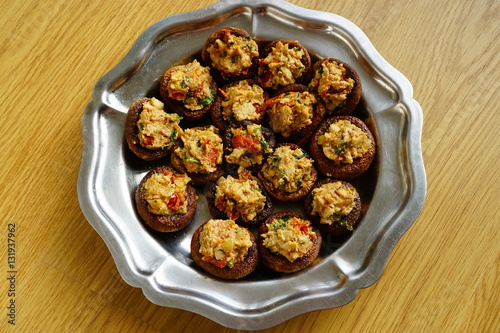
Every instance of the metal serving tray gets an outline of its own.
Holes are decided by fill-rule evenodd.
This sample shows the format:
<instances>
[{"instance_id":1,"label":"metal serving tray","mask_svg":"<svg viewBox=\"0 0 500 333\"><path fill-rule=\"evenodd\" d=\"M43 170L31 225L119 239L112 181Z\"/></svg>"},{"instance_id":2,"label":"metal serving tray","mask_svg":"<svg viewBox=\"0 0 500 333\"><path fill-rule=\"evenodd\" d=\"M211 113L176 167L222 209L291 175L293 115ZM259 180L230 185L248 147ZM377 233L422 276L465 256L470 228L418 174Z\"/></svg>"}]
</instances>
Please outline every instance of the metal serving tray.
<instances>
[{"instance_id":1,"label":"metal serving tray","mask_svg":"<svg viewBox=\"0 0 500 333\"><path fill-rule=\"evenodd\" d=\"M99 80L93 89L93 98L83 114L83 156L78 182L78 195L83 213L106 243L124 280L132 286L141 288L148 299L158 305L188 310L202 315L230 328L248 330L262 329L274 326L302 313L341 306L354 299L359 289L368 287L378 279L395 244L416 219L422 209L426 192L426 181L420 146L423 113L418 103L412 98L413 90L408 80L381 57L361 30L351 22L334 14L301 8L281 0L257 1L225 0L200 10L170 16L152 25L138 39L124 59ZM129 106L138 98L156 96L160 77L167 68L179 61L198 54L210 33L223 26L241 27L262 41L285 38L298 40L317 57L331 57L341 59L356 69L363 83L361 106L356 112L375 133L378 149L377 156L369 172L352 182L360 192L365 206L357 229L341 243L326 237L317 264L295 274L278 274L261 267L243 280L228 281L212 278L195 266L189 254L190 237L198 226L210 218L203 190L199 190L198 210L192 223L181 231L170 234L160 234L146 227L138 218L133 201L134 189L147 171L165 161L148 163L139 160L129 152L123 138L124 123ZM284 209L302 212L300 205L277 205L275 210Z\"/></svg>"}]
</instances>

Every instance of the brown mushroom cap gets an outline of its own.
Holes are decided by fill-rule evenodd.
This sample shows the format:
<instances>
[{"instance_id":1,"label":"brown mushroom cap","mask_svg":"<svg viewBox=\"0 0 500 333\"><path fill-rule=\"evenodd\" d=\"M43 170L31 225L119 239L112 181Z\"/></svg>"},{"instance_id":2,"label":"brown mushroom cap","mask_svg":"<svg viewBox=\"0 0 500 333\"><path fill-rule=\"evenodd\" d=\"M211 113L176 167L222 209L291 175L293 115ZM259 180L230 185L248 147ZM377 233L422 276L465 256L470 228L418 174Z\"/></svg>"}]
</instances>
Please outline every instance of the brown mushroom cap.
<instances>
[{"instance_id":1,"label":"brown mushroom cap","mask_svg":"<svg viewBox=\"0 0 500 333\"><path fill-rule=\"evenodd\" d=\"M272 52L272 48L275 47L278 42L289 45L293 48L298 48L303 51L303 55L301 61L304 66L304 70L300 76L296 78L294 83L302 83L306 79L308 71L311 67L312 63L311 57L309 51L299 42L295 40L289 39L276 39L267 44L264 48L260 53L260 60L264 59ZM265 74L258 76L258 81L261 82L265 79Z\"/></svg>"},{"instance_id":2,"label":"brown mushroom cap","mask_svg":"<svg viewBox=\"0 0 500 333\"><path fill-rule=\"evenodd\" d=\"M324 118L326 112L326 108L324 102L316 95L318 94L313 93L317 101L313 108L313 116L311 120L311 124L309 124L302 128L298 131L292 132L290 136L285 138L279 133L275 133L278 142L285 142L294 143L300 146L304 146L308 143L311 136L315 130ZM306 86L301 84L292 84L278 90L273 96L273 99L281 95L291 92L298 92L302 93L308 90ZM267 115L266 115L264 123L269 127L269 120Z\"/></svg>"},{"instance_id":3,"label":"brown mushroom cap","mask_svg":"<svg viewBox=\"0 0 500 333\"><path fill-rule=\"evenodd\" d=\"M202 259L202 256L200 252L200 235L206 223L205 221L194 233L191 240L191 256L196 265L197 265L207 272L216 277L224 279L239 279L246 276L255 270L259 262L259 254L255 236L249 231L250 238L253 244L248 251L244 261L236 263L231 267L218 267Z\"/></svg>"},{"instance_id":4,"label":"brown mushroom cap","mask_svg":"<svg viewBox=\"0 0 500 333\"><path fill-rule=\"evenodd\" d=\"M170 97L168 91L168 87L171 77L174 68L172 67L165 71L160 81L160 86L159 90L160 96L162 100L169 109L178 114L188 121L195 121L200 119L209 114L214 104L213 101L199 110L192 110L188 109L184 106L183 102L174 99ZM210 85L210 89L216 94L217 90L217 83L213 79Z\"/></svg>"},{"instance_id":5,"label":"brown mushroom cap","mask_svg":"<svg viewBox=\"0 0 500 333\"><path fill-rule=\"evenodd\" d=\"M247 79L243 80L239 80L226 84L220 88L218 90L213 103L213 106L210 111L211 117L214 124L220 131L225 131L229 125L234 121L224 119L223 112L222 102L224 101L224 96L223 94L227 89L236 85L241 81L246 81L250 85L259 85L255 80L251 79ZM259 121L253 120L251 122L257 123L261 123L264 117L264 110L262 107L262 117ZM263 94L264 98L264 103L269 97L269 93L264 90Z\"/></svg>"},{"instance_id":6,"label":"brown mushroom cap","mask_svg":"<svg viewBox=\"0 0 500 333\"><path fill-rule=\"evenodd\" d=\"M313 164L311 172L311 178L308 182L303 182L299 190L295 192L291 193L287 192L282 189L276 188L273 183L266 178L261 170L259 171L258 176L268 193L273 197L281 201L297 201L305 197L310 190L314 185L317 179L318 175L316 169ZM301 149L306 154L305 157L308 157L307 152L299 146L295 144L291 143L283 143L276 145L276 149L281 146L289 146L293 149ZM271 154L268 158L272 158Z\"/></svg>"},{"instance_id":7,"label":"brown mushroom cap","mask_svg":"<svg viewBox=\"0 0 500 333\"><path fill-rule=\"evenodd\" d=\"M311 138L310 143L309 150L317 165L319 171L329 177L345 180L349 180L357 177L366 171L370 166L374 158L376 150L376 142L371 132L363 121L357 117L349 116L332 116L321 123ZM325 155L322 148L318 143L318 138L327 131L331 123L342 119L347 120L362 130L372 142L371 149L361 157L355 159L353 163L349 164L336 164Z\"/></svg>"},{"instance_id":8,"label":"brown mushroom cap","mask_svg":"<svg viewBox=\"0 0 500 333\"><path fill-rule=\"evenodd\" d=\"M146 200L145 200L143 191L141 190L146 181L155 173L161 173L165 171L171 171L178 175L178 172L171 168L166 166L157 167L149 171L143 178L139 184L135 192L135 201L137 210L141 218L145 223L156 231L165 232L174 232L182 229L189 224L195 214L197 205L197 197L195 188L188 184L186 188L187 200L187 212L184 214L177 214L169 216L167 215L159 215L151 213L148 207L149 206Z\"/></svg>"},{"instance_id":9,"label":"brown mushroom cap","mask_svg":"<svg viewBox=\"0 0 500 333\"><path fill-rule=\"evenodd\" d=\"M251 78L255 75L257 68L258 60L259 56L254 56L252 60L252 65L248 68L246 72L237 74L232 73L228 73L213 65L210 54L208 51L208 47L212 44L218 39L223 41L225 34L230 34L239 37L250 38L250 35L244 30L240 28L232 27L223 27L213 32L207 39L202 49L201 54L202 59L206 65L210 66L212 75L216 81L220 84L226 84L233 81L246 79Z\"/></svg>"},{"instance_id":10,"label":"brown mushroom cap","mask_svg":"<svg viewBox=\"0 0 500 333\"><path fill-rule=\"evenodd\" d=\"M161 149L155 150L146 148L141 145L138 136L138 131L137 122L143 109L143 104L152 98L141 98L132 104L129 109L127 113L125 124L124 133L125 139L129 148L135 155L144 160L149 161L155 160L167 156L171 151L171 149Z\"/></svg>"},{"instance_id":11,"label":"brown mushroom cap","mask_svg":"<svg viewBox=\"0 0 500 333\"><path fill-rule=\"evenodd\" d=\"M340 60L332 58L325 58L315 62L312 66L310 70L307 75L306 81L308 85L314 77L316 73L321 67L323 63L329 62L333 62L338 64L342 64L346 71L346 77L354 80L354 86L352 90L348 95L345 101L338 106L333 110L326 109L327 115L349 115L354 111L360 100L362 92L362 85L361 80L356 70L350 65ZM317 89L312 90L317 93Z\"/></svg>"},{"instance_id":12,"label":"brown mushroom cap","mask_svg":"<svg viewBox=\"0 0 500 333\"><path fill-rule=\"evenodd\" d=\"M226 156L232 153L232 141L233 135L230 129L235 129L241 127L245 128L255 123L248 121L243 121L241 122L234 122L229 124L227 130L223 133L224 155ZM275 136L273 132L268 128L262 126L262 135L264 139L270 148L274 149L276 142ZM226 162L227 169L229 173L234 175L239 168L239 164L234 164ZM261 164L259 165L254 165L247 169L256 174L259 171ZM263 162L265 161L265 157L269 154L264 154L263 158Z\"/></svg>"},{"instance_id":13,"label":"brown mushroom cap","mask_svg":"<svg viewBox=\"0 0 500 333\"><path fill-rule=\"evenodd\" d=\"M273 214L259 227L258 234L258 239L257 241L262 263L269 268L277 272L290 273L296 272L310 266L316 259L318 257L322 242L322 237L320 231L314 226L312 226L312 230L316 233L316 238L312 239L313 247L303 256L291 262L285 257L279 254L276 254L270 251L267 247L263 245L263 238L261 235L268 232L268 224L272 223L273 220L284 217L295 217L303 219L302 217L295 213L282 211Z\"/></svg>"},{"instance_id":14,"label":"brown mushroom cap","mask_svg":"<svg viewBox=\"0 0 500 333\"><path fill-rule=\"evenodd\" d=\"M260 180L256 177L252 175L247 172L244 177L256 181L260 188L262 194L266 197L265 202L263 210L256 215L252 220L246 221L239 217L234 221L238 224L242 226L247 227L253 226L261 223L269 217L272 212L272 201L269 195L266 191ZM206 193L206 198L209 210L213 218L220 219L226 219L230 218L226 213L217 208L215 204L216 182L212 182L214 183L209 184Z\"/></svg>"},{"instance_id":15,"label":"brown mushroom cap","mask_svg":"<svg viewBox=\"0 0 500 333\"><path fill-rule=\"evenodd\" d=\"M171 164L178 172L182 173L186 173L191 179L191 183L196 186L201 186L206 185L216 180L223 175L225 166L224 157L222 159L222 163L217 165L215 171L210 173L200 173L188 172L181 157L179 157L175 151L175 148L184 146L182 140L178 140L177 146L173 149L171 156ZM208 126L196 127L201 129L210 127Z\"/></svg>"},{"instance_id":16,"label":"brown mushroom cap","mask_svg":"<svg viewBox=\"0 0 500 333\"><path fill-rule=\"evenodd\" d=\"M351 212L343 218L346 223L354 227L358 221L360 216L362 206L360 196L359 194L352 184L338 179L327 178L318 181L314 186L306 197L304 201L304 206L307 213L311 220L318 228L323 235L339 236L343 235L349 232L349 231L346 227L341 225L338 223L328 224L320 223L320 218L317 214L313 214L312 211L313 210L312 205L313 198L312 191L315 189L320 187L325 184L339 181L350 188L355 190L357 195L355 199L354 198L355 205Z\"/></svg>"}]
</instances>

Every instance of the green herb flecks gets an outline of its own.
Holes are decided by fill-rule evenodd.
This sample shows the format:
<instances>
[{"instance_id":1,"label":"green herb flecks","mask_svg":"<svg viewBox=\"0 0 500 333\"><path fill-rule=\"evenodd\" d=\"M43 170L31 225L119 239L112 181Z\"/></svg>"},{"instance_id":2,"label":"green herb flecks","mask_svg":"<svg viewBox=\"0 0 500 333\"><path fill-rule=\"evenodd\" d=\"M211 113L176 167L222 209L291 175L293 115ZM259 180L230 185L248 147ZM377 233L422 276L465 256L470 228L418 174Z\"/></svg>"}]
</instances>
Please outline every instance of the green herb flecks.
<instances>
[{"instance_id":1,"label":"green herb flecks","mask_svg":"<svg viewBox=\"0 0 500 333\"><path fill-rule=\"evenodd\" d=\"M260 143L264 152L266 152L269 150L269 146L267 142L264 137L261 126L254 129L254 133L255 132L258 134L259 140Z\"/></svg>"},{"instance_id":2,"label":"green herb flecks","mask_svg":"<svg viewBox=\"0 0 500 333\"><path fill-rule=\"evenodd\" d=\"M206 106L212 103L214 99L215 93L213 90L209 90L211 91L211 94L207 97L203 99L202 98L199 102L200 105Z\"/></svg>"},{"instance_id":3,"label":"green herb flecks","mask_svg":"<svg viewBox=\"0 0 500 333\"><path fill-rule=\"evenodd\" d=\"M338 145L334 147L335 153L339 155L344 154L346 150L348 147L348 143L344 141L343 141L338 144Z\"/></svg>"},{"instance_id":4,"label":"green herb flecks","mask_svg":"<svg viewBox=\"0 0 500 333\"><path fill-rule=\"evenodd\" d=\"M275 229L273 230L278 230L286 227L290 218L289 216L285 216L274 220L272 224L272 227Z\"/></svg>"},{"instance_id":5,"label":"green herb flecks","mask_svg":"<svg viewBox=\"0 0 500 333\"><path fill-rule=\"evenodd\" d=\"M172 145L176 145L177 144L176 140L177 136L177 130L174 128L170 134L170 138Z\"/></svg>"},{"instance_id":6,"label":"green herb flecks","mask_svg":"<svg viewBox=\"0 0 500 333\"><path fill-rule=\"evenodd\" d=\"M350 231L353 231L353 225L347 221L343 219L339 221L338 220L338 224L343 227Z\"/></svg>"},{"instance_id":7,"label":"green herb flecks","mask_svg":"<svg viewBox=\"0 0 500 333\"><path fill-rule=\"evenodd\" d=\"M187 157L184 159L188 162L195 163L201 165L201 162L195 158L191 157Z\"/></svg>"},{"instance_id":8,"label":"green herb flecks","mask_svg":"<svg viewBox=\"0 0 500 333\"><path fill-rule=\"evenodd\" d=\"M307 156L307 153L305 152L304 151L301 155L297 156L294 155L294 158L297 159L301 159Z\"/></svg>"},{"instance_id":9,"label":"green herb flecks","mask_svg":"<svg viewBox=\"0 0 500 333\"><path fill-rule=\"evenodd\" d=\"M280 162L282 158L279 156L276 156L272 157L270 165L273 167L278 168Z\"/></svg>"}]
</instances>

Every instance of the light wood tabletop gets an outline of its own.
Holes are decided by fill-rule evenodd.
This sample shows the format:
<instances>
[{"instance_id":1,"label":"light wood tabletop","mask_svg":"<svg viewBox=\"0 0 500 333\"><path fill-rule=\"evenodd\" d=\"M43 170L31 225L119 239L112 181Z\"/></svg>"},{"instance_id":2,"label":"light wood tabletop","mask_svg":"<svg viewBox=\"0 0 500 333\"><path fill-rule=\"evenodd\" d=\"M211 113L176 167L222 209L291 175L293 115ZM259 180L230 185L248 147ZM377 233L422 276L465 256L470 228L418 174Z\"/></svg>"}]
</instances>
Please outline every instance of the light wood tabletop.
<instances>
[{"instance_id":1,"label":"light wood tabletop","mask_svg":"<svg viewBox=\"0 0 500 333\"><path fill-rule=\"evenodd\" d=\"M140 289L128 285L120 275L107 246L82 213L76 191L82 153L82 116L96 82L125 56L141 33L153 23L167 16L199 9L216 3L212 0L152 1L2 0L0 6L3 17L0 23L1 146L0 201L1 230L0 245L0 332L231 332L235 331L189 311L158 306L148 301ZM427 178L427 197L421 214L396 245L379 280L371 286L360 291L353 301L344 306L303 314L263 331L281 332L500 332L500 212L499 208L500 172L500 2L495 0L404 0L340 1L290 0L291 4L341 15L361 28L384 59L408 78L423 112L422 152Z\"/></svg>"}]
</instances>

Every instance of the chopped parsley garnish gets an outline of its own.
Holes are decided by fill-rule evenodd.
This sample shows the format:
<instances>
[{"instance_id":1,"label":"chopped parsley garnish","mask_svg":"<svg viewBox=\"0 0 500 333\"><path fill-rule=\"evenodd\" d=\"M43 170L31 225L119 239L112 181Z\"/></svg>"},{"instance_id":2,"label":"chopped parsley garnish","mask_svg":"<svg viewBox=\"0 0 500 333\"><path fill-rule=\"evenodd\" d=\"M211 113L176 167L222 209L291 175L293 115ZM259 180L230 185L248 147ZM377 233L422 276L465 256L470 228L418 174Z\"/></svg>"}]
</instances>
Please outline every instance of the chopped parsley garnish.
<instances>
[{"instance_id":1,"label":"chopped parsley garnish","mask_svg":"<svg viewBox=\"0 0 500 333\"><path fill-rule=\"evenodd\" d=\"M352 231L353 229L353 225L347 221L343 219L339 221L338 220L338 224L341 226L346 228L347 230Z\"/></svg>"},{"instance_id":2,"label":"chopped parsley garnish","mask_svg":"<svg viewBox=\"0 0 500 333\"><path fill-rule=\"evenodd\" d=\"M307 153L306 152L302 152L304 153L298 156L296 156L294 155L295 160L296 159L301 159L307 156Z\"/></svg>"},{"instance_id":3,"label":"chopped parsley garnish","mask_svg":"<svg viewBox=\"0 0 500 333\"><path fill-rule=\"evenodd\" d=\"M187 157L184 159L188 162L199 164L201 165L201 162L198 160L192 157Z\"/></svg>"},{"instance_id":4,"label":"chopped parsley garnish","mask_svg":"<svg viewBox=\"0 0 500 333\"><path fill-rule=\"evenodd\" d=\"M170 135L170 139L173 145L177 144L176 143L176 140L177 130L174 128L171 133Z\"/></svg>"},{"instance_id":5,"label":"chopped parsley garnish","mask_svg":"<svg viewBox=\"0 0 500 333\"><path fill-rule=\"evenodd\" d=\"M275 230L280 230L278 229L284 228L286 227L290 218L289 216L284 216L284 217L276 219L273 221L272 226Z\"/></svg>"},{"instance_id":6,"label":"chopped parsley garnish","mask_svg":"<svg viewBox=\"0 0 500 333\"><path fill-rule=\"evenodd\" d=\"M259 137L259 141L261 145L264 152L268 151L269 150L269 146L263 135L261 126L254 129L254 132L258 132Z\"/></svg>"},{"instance_id":7,"label":"chopped parsley garnish","mask_svg":"<svg viewBox=\"0 0 500 333\"><path fill-rule=\"evenodd\" d=\"M271 166L278 168L276 167L278 167L278 163L280 162L282 158L279 156L274 156L271 161Z\"/></svg>"},{"instance_id":8,"label":"chopped parsley garnish","mask_svg":"<svg viewBox=\"0 0 500 333\"><path fill-rule=\"evenodd\" d=\"M335 149L335 153L339 155L344 153L347 147L348 147L348 143L344 141L343 141L333 148Z\"/></svg>"},{"instance_id":9,"label":"chopped parsley garnish","mask_svg":"<svg viewBox=\"0 0 500 333\"><path fill-rule=\"evenodd\" d=\"M199 103L200 104L206 106L210 104L214 99L215 93L212 89L211 92L210 96L209 96L205 98L200 100Z\"/></svg>"}]
</instances>

